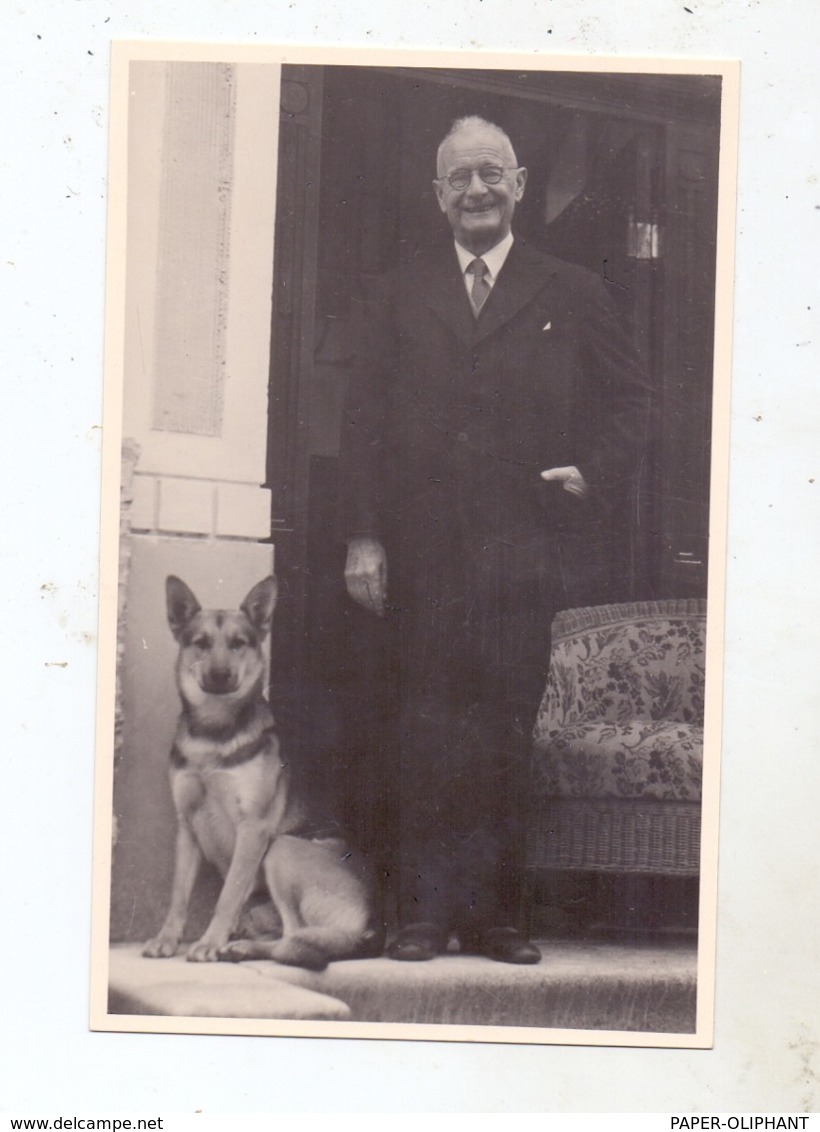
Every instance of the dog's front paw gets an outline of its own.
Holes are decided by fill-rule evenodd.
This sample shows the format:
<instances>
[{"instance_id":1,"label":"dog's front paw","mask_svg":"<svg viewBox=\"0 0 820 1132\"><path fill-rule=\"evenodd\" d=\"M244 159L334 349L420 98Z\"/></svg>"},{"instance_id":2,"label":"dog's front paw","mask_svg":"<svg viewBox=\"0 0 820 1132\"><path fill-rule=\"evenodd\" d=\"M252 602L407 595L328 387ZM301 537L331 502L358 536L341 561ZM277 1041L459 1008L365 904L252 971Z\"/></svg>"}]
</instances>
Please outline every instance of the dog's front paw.
<instances>
[{"instance_id":1,"label":"dog's front paw","mask_svg":"<svg viewBox=\"0 0 820 1132\"><path fill-rule=\"evenodd\" d=\"M152 958L165 958L174 956L177 952L178 940L174 937L163 935L161 934L145 943L142 950L142 956Z\"/></svg>"},{"instance_id":2,"label":"dog's front paw","mask_svg":"<svg viewBox=\"0 0 820 1132\"><path fill-rule=\"evenodd\" d=\"M186 958L190 962L214 962L218 960L221 945L212 943L202 938L188 950Z\"/></svg>"}]
</instances>

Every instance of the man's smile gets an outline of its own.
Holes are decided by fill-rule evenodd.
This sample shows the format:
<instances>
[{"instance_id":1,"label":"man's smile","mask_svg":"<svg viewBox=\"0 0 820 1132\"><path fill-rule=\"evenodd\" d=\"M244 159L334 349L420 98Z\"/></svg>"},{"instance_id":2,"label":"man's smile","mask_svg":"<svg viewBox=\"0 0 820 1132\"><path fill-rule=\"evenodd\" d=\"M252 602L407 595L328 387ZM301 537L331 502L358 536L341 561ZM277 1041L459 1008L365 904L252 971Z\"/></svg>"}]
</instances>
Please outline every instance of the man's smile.
<instances>
[{"instance_id":1,"label":"man's smile","mask_svg":"<svg viewBox=\"0 0 820 1132\"><path fill-rule=\"evenodd\" d=\"M465 204L461 206L461 211L465 213L478 215L485 214L494 210L497 208L497 202L491 200L477 204Z\"/></svg>"}]
</instances>

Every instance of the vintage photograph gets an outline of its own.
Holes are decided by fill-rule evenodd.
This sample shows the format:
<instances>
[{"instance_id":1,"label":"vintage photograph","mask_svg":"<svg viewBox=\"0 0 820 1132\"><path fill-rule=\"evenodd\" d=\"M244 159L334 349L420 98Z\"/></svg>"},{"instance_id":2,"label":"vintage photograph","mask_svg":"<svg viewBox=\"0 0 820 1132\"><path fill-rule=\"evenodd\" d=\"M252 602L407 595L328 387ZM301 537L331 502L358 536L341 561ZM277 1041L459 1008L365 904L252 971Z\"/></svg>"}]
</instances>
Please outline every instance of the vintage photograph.
<instances>
[{"instance_id":1,"label":"vintage photograph","mask_svg":"<svg viewBox=\"0 0 820 1132\"><path fill-rule=\"evenodd\" d=\"M708 1047L712 1035L737 69L732 63L192 46L119 42L113 50L102 600L109 614L100 642L92 1027L105 1030Z\"/></svg>"}]
</instances>

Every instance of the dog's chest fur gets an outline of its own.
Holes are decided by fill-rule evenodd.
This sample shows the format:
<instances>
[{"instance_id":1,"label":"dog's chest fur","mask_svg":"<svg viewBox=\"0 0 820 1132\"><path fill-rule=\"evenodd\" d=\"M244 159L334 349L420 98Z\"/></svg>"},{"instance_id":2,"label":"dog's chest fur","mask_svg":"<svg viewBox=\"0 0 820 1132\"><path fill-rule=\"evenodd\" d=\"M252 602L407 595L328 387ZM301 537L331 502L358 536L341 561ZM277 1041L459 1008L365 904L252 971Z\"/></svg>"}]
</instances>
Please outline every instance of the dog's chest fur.
<instances>
[{"instance_id":1,"label":"dog's chest fur","mask_svg":"<svg viewBox=\"0 0 820 1132\"><path fill-rule=\"evenodd\" d=\"M273 728L273 720L266 705L262 704L234 733L221 735L197 726L197 717L184 712L181 718L171 755L172 792L177 810L189 822L206 858L225 874L235 849L237 825L248 820L262 822L271 838L295 828L299 822L299 815L290 794L289 774L280 757L278 738Z\"/></svg>"}]
</instances>

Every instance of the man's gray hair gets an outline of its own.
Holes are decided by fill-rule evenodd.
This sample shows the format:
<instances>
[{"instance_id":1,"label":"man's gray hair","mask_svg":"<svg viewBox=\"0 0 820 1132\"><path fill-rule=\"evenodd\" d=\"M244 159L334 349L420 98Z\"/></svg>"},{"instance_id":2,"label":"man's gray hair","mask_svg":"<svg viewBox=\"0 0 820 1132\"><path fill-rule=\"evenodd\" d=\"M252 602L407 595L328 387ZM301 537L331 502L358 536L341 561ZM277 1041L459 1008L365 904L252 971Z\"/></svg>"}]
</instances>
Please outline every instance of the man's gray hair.
<instances>
[{"instance_id":1,"label":"man's gray hair","mask_svg":"<svg viewBox=\"0 0 820 1132\"><path fill-rule=\"evenodd\" d=\"M480 129L491 131L499 136L507 153L507 159L512 167L517 167L517 160L511 140L505 131L497 125L477 115L469 115L454 120L448 132L439 145L437 153L437 175L442 176L444 172L442 159L444 151L454 136L464 131Z\"/></svg>"}]
</instances>

